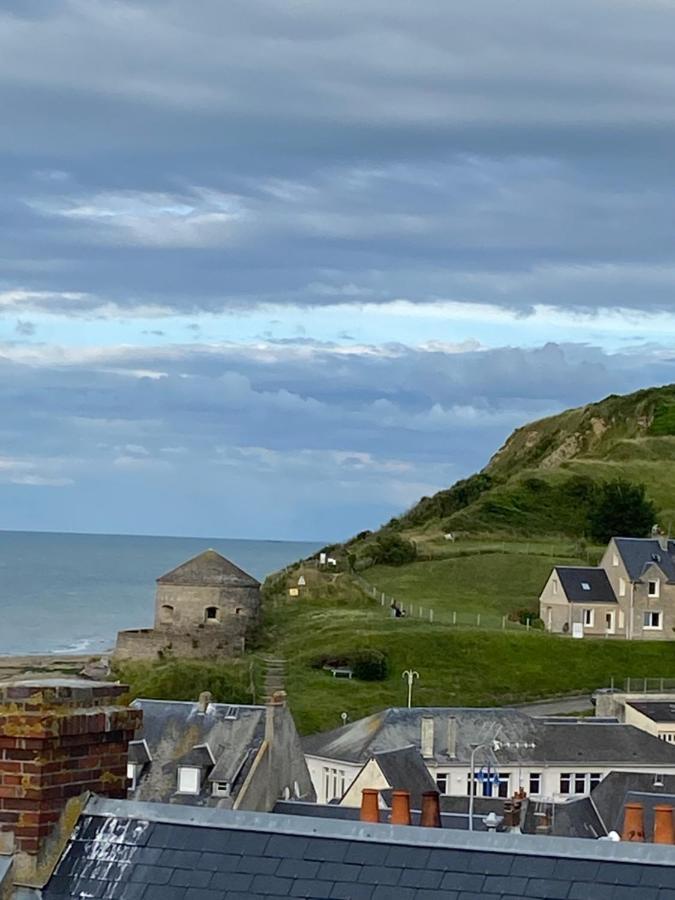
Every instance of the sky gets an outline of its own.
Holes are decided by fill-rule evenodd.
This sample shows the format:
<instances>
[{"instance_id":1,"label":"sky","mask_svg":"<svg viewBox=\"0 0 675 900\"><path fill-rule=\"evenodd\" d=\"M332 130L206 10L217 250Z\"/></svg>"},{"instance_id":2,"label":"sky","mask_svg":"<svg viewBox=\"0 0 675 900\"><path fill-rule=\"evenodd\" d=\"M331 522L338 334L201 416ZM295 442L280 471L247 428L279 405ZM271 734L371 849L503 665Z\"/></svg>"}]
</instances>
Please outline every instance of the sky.
<instances>
[{"instance_id":1,"label":"sky","mask_svg":"<svg viewBox=\"0 0 675 900\"><path fill-rule=\"evenodd\" d=\"M616 393L675 381L675 4L670 0L478 0L451 4L444 0L136 0L0 0L0 528L333 541L380 524L425 496L484 466L513 429L531 420Z\"/></svg>"}]
</instances>

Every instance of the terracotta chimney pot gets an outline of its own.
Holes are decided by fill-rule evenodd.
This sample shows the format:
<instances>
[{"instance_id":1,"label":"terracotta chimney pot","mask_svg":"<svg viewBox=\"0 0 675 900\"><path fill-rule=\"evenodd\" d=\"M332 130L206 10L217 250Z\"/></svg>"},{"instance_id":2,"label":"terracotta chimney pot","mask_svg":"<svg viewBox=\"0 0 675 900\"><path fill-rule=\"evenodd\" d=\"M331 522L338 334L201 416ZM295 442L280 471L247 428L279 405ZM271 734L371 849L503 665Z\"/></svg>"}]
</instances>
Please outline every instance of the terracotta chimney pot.
<instances>
[{"instance_id":1,"label":"terracotta chimney pot","mask_svg":"<svg viewBox=\"0 0 675 900\"><path fill-rule=\"evenodd\" d=\"M668 805L658 805L654 807L654 829L653 842L657 844L675 844L675 831L673 819L673 807Z\"/></svg>"},{"instance_id":2,"label":"terracotta chimney pot","mask_svg":"<svg viewBox=\"0 0 675 900\"><path fill-rule=\"evenodd\" d=\"M411 825L410 804L410 796L408 791L397 790L392 791L391 824L398 825Z\"/></svg>"},{"instance_id":3,"label":"terracotta chimney pot","mask_svg":"<svg viewBox=\"0 0 675 900\"><path fill-rule=\"evenodd\" d=\"M366 788L362 790L362 795L360 815L360 822L379 823L380 819L379 808L379 794L378 790Z\"/></svg>"},{"instance_id":4,"label":"terracotta chimney pot","mask_svg":"<svg viewBox=\"0 0 675 900\"><path fill-rule=\"evenodd\" d=\"M422 807L420 825L424 827L441 827L439 795L438 791L429 791L422 794Z\"/></svg>"},{"instance_id":5,"label":"terracotta chimney pot","mask_svg":"<svg viewBox=\"0 0 675 900\"><path fill-rule=\"evenodd\" d=\"M642 804L638 803L626 803L624 809L624 825L622 835L622 840L634 842L644 842L645 837L644 830L644 808Z\"/></svg>"}]
</instances>

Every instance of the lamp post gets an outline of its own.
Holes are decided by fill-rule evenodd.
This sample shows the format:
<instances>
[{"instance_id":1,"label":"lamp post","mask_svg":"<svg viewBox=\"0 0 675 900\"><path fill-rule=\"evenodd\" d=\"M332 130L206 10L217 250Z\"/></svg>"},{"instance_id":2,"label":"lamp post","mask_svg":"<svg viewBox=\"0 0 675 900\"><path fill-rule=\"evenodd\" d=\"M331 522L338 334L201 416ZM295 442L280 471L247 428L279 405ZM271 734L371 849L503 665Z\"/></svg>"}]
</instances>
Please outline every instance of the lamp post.
<instances>
[{"instance_id":1,"label":"lamp post","mask_svg":"<svg viewBox=\"0 0 675 900\"><path fill-rule=\"evenodd\" d=\"M408 700L407 705L410 709L412 705L412 689L414 680L419 679L419 673L414 670L405 670L402 674L402 678L407 679L408 687Z\"/></svg>"}]
</instances>

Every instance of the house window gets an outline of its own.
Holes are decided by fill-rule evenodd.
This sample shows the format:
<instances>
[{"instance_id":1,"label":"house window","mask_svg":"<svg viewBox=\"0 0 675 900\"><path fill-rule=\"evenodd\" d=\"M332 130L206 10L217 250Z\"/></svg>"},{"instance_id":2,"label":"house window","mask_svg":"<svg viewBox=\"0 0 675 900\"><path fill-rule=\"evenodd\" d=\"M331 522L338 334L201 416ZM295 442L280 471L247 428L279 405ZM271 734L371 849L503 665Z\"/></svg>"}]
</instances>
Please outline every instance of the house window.
<instances>
[{"instance_id":1,"label":"house window","mask_svg":"<svg viewBox=\"0 0 675 900\"><path fill-rule=\"evenodd\" d=\"M219 611L218 607L208 607L205 611L205 622L217 622L219 617Z\"/></svg>"},{"instance_id":2,"label":"house window","mask_svg":"<svg viewBox=\"0 0 675 900\"><path fill-rule=\"evenodd\" d=\"M615 568L619 565L619 559L618 554L614 553L612 559L612 563Z\"/></svg>"},{"instance_id":3,"label":"house window","mask_svg":"<svg viewBox=\"0 0 675 900\"><path fill-rule=\"evenodd\" d=\"M160 620L162 624L169 624L173 621L174 615L174 607L170 605L166 604L161 606L160 613Z\"/></svg>"},{"instance_id":4,"label":"house window","mask_svg":"<svg viewBox=\"0 0 675 900\"><path fill-rule=\"evenodd\" d=\"M603 778L602 773L591 773L589 777L589 790L591 791L600 784Z\"/></svg>"},{"instance_id":5,"label":"house window","mask_svg":"<svg viewBox=\"0 0 675 900\"><path fill-rule=\"evenodd\" d=\"M178 783L177 792L183 794L198 795L200 791L201 771L198 767L193 767L183 766L178 768Z\"/></svg>"},{"instance_id":6,"label":"house window","mask_svg":"<svg viewBox=\"0 0 675 900\"><path fill-rule=\"evenodd\" d=\"M643 626L645 630L659 630L662 628L661 619L662 613L659 611L645 611L643 615Z\"/></svg>"},{"instance_id":7,"label":"house window","mask_svg":"<svg viewBox=\"0 0 675 900\"><path fill-rule=\"evenodd\" d=\"M556 595L558 594L558 581L557 579L553 579L552 584L552 592L555 596Z\"/></svg>"},{"instance_id":8,"label":"house window","mask_svg":"<svg viewBox=\"0 0 675 900\"><path fill-rule=\"evenodd\" d=\"M590 584L587 582L581 582L581 586L584 591L590 591L591 589Z\"/></svg>"},{"instance_id":9,"label":"house window","mask_svg":"<svg viewBox=\"0 0 675 900\"><path fill-rule=\"evenodd\" d=\"M474 778L475 783L474 792L474 796L493 797L508 798L510 795L509 789L510 785L510 773L499 773L493 770L483 769L476 772ZM467 776L467 794L470 795L471 791L471 777L469 773Z\"/></svg>"},{"instance_id":10,"label":"house window","mask_svg":"<svg viewBox=\"0 0 675 900\"><path fill-rule=\"evenodd\" d=\"M623 629L625 625L625 620L624 611L619 609L618 614L618 625L619 629Z\"/></svg>"},{"instance_id":11,"label":"house window","mask_svg":"<svg viewBox=\"0 0 675 900\"><path fill-rule=\"evenodd\" d=\"M659 592L660 584L659 580L648 581L648 596L656 598L659 597Z\"/></svg>"},{"instance_id":12,"label":"house window","mask_svg":"<svg viewBox=\"0 0 675 900\"><path fill-rule=\"evenodd\" d=\"M448 794L448 785L449 777L448 773L437 773L436 778L436 784L438 789L441 794L446 795Z\"/></svg>"},{"instance_id":13,"label":"house window","mask_svg":"<svg viewBox=\"0 0 675 900\"><path fill-rule=\"evenodd\" d=\"M344 794L346 777L344 770L331 767L323 767L324 794L326 804L335 799L341 799Z\"/></svg>"},{"instance_id":14,"label":"house window","mask_svg":"<svg viewBox=\"0 0 675 900\"><path fill-rule=\"evenodd\" d=\"M594 609L583 609L583 623L584 627L593 627L594 623Z\"/></svg>"},{"instance_id":15,"label":"house window","mask_svg":"<svg viewBox=\"0 0 675 900\"><path fill-rule=\"evenodd\" d=\"M626 595L626 582L624 578L620 578L619 581L619 596L621 597L625 597Z\"/></svg>"},{"instance_id":16,"label":"house window","mask_svg":"<svg viewBox=\"0 0 675 900\"><path fill-rule=\"evenodd\" d=\"M537 795L541 793L541 773L530 773L529 780L529 791L530 795Z\"/></svg>"},{"instance_id":17,"label":"house window","mask_svg":"<svg viewBox=\"0 0 675 900\"><path fill-rule=\"evenodd\" d=\"M571 773L564 773L560 775L560 786L559 793L563 795L569 795L572 791L572 777Z\"/></svg>"},{"instance_id":18,"label":"house window","mask_svg":"<svg viewBox=\"0 0 675 900\"><path fill-rule=\"evenodd\" d=\"M586 791L586 775L583 773L575 773L574 780L574 794L584 794Z\"/></svg>"}]
</instances>

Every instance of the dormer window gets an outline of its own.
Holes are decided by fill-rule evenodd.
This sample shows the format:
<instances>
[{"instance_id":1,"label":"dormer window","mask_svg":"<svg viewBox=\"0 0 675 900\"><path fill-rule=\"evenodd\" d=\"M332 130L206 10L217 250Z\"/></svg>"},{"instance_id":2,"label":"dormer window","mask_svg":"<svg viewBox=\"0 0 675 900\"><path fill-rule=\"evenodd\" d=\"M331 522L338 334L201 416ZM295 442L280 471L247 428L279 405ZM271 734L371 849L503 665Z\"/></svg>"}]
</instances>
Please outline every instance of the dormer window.
<instances>
[{"instance_id":1,"label":"dormer window","mask_svg":"<svg viewBox=\"0 0 675 900\"><path fill-rule=\"evenodd\" d=\"M196 767L186 766L182 766L178 768L177 793L181 794L196 795L200 794L201 784L201 769Z\"/></svg>"}]
</instances>

